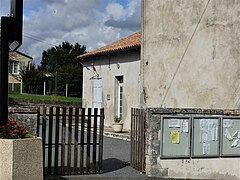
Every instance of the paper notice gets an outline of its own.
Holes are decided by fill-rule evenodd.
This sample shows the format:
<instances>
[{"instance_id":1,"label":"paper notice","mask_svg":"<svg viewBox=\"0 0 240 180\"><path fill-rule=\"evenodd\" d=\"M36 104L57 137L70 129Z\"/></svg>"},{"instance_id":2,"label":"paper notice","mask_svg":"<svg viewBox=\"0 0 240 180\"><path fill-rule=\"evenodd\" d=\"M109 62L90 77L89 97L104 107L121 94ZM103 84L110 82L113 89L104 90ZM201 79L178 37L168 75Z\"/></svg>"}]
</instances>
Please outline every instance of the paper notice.
<instances>
[{"instance_id":1,"label":"paper notice","mask_svg":"<svg viewBox=\"0 0 240 180\"><path fill-rule=\"evenodd\" d=\"M211 154L210 153L210 144L206 142L204 142L203 145L203 155Z\"/></svg>"},{"instance_id":2,"label":"paper notice","mask_svg":"<svg viewBox=\"0 0 240 180\"><path fill-rule=\"evenodd\" d=\"M208 133L203 131L199 132L201 133L200 135L201 139L200 137L200 143L203 143L208 142Z\"/></svg>"},{"instance_id":3,"label":"paper notice","mask_svg":"<svg viewBox=\"0 0 240 180\"><path fill-rule=\"evenodd\" d=\"M239 143L240 140L239 139L235 139L233 143L232 142L231 147L236 147L240 148L240 141Z\"/></svg>"},{"instance_id":4,"label":"paper notice","mask_svg":"<svg viewBox=\"0 0 240 180\"><path fill-rule=\"evenodd\" d=\"M238 130L236 130L232 136L233 138L237 138L238 136Z\"/></svg>"},{"instance_id":5,"label":"paper notice","mask_svg":"<svg viewBox=\"0 0 240 180\"><path fill-rule=\"evenodd\" d=\"M234 140L233 139L229 131L228 130L227 128L224 133L224 136L230 141Z\"/></svg>"},{"instance_id":6,"label":"paper notice","mask_svg":"<svg viewBox=\"0 0 240 180\"><path fill-rule=\"evenodd\" d=\"M179 134L180 136L179 131L175 130L173 131L171 131L171 140L172 144L179 144L180 143L179 136Z\"/></svg>"},{"instance_id":7,"label":"paper notice","mask_svg":"<svg viewBox=\"0 0 240 180\"><path fill-rule=\"evenodd\" d=\"M231 128L232 126L232 120L230 119L224 119L223 122L223 127L226 128Z\"/></svg>"},{"instance_id":8,"label":"paper notice","mask_svg":"<svg viewBox=\"0 0 240 180\"><path fill-rule=\"evenodd\" d=\"M182 132L188 133L189 131L189 129L188 120L183 120L182 123Z\"/></svg>"},{"instance_id":9,"label":"paper notice","mask_svg":"<svg viewBox=\"0 0 240 180\"><path fill-rule=\"evenodd\" d=\"M180 120L178 119L169 119L168 122L168 127L171 128L180 128Z\"/></svg>"}]
</instances>

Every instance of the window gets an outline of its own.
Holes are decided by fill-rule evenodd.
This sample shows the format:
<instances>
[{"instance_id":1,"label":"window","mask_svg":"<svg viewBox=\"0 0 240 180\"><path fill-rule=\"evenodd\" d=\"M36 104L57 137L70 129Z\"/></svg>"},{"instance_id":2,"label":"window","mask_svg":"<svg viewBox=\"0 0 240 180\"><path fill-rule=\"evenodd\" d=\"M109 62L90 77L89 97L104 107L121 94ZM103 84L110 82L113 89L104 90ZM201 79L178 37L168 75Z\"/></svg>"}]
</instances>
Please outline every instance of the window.
<instances>
[{"instance_id":1,"label":"window","mask_svg":"<svg viewBox=\"0 0 240 180\"><path fill-rule=\"evenodd\" d=\"M10 61L9 68L9 73L14 74L18 74L19 73L18 69L19 61Z\"/></svg>"},{"instance_id":2,"label":"window","mask_svg":"<svg viewBox=\"0 0 240 180\"><path fill-rule=\"evenodd\" d=\"M123 115L123 76L116 76L116 102L117 108L116 107L117 114L116 112L117 116L122 117Z\"/></svg>"}]
</instances>

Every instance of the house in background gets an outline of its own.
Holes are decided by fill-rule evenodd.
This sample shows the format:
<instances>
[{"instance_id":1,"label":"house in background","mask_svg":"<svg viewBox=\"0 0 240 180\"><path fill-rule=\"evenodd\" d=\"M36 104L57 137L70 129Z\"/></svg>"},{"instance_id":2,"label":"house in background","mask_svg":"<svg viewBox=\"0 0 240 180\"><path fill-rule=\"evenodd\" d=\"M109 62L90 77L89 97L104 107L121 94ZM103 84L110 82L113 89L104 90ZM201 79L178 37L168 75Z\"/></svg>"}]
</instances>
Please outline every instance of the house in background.
<instances>
[{"instance_id":1,"label":"house in background","mask_svg":"<svg viewBox=\"0 0 240 180\"><path fill-rule=\"evenodd\" d=\"M32 59L33 58L21 52L17 51L10 51L9 56L9 70L8 68L9 74L9 92L17 92L22 93L22 88L23 86L22 81L20 77L20 71L21 69L25 69L29 67L29 64Z\"/></svg>"},{"instance_id":2,"label":"house in background","mask_svg":"<svg viewBox=\"0 0 240 180\"><path fill-rule=\"evenodd\" d=\"M79 56L78 58L82 61L84 67L83 72L83 91L82 106L86 108L105 108L105 126L111 126L114 121L114 115L121 116L124 123L124 129L130 130L131 124L131 107L138 107L140 103L139 104L140 70L140 52L141 36L141 32L137 32L127 37L122 39L121 39L111 44L87 53Z\"/></svg>"}]
</instances>

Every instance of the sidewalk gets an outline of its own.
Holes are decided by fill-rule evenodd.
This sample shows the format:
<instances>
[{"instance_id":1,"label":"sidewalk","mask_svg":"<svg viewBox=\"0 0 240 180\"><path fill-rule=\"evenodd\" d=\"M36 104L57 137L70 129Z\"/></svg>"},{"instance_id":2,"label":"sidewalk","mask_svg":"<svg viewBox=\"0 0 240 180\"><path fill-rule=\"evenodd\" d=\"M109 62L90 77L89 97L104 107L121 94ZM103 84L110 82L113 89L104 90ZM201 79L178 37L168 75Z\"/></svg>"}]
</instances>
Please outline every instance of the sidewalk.
<instances>
[{"instance_id":1,"label":"sidewalk","mask_svg":"<svg viewBox=\"0 0 240 180\"><path fill-rule=\"evenodd\" d=\"M119 133L113 132L115 131L111 128L113 127L108 127L104 126L104 128L103 135L109 137L120 139L130 141L130 131L126 131L122 130L124 131Z\"/></svg>"}]
</instances>

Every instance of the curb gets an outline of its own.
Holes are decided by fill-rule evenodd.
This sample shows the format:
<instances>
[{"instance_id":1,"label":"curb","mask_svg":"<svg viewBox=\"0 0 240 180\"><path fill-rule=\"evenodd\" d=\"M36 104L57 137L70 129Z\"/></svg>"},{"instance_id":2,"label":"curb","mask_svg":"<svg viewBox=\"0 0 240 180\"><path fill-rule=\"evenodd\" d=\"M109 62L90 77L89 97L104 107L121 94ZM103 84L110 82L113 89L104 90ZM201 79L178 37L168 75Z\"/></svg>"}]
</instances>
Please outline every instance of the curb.
<instances>
[{"instance_id":1,"label":"curb","mask_svg":"<svg viewBox=\"0 0 240 180\"><path fill-rule=\"evenodd\" d=\"M108 132L104 131L103 133L105 137L106 136L109 137L123 140L130 141L130 136L126 134L121 134L112 132Z\"/></svg>"}]
</instances>

